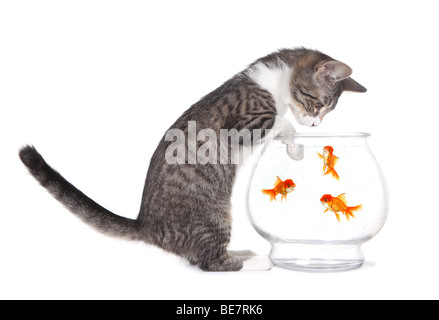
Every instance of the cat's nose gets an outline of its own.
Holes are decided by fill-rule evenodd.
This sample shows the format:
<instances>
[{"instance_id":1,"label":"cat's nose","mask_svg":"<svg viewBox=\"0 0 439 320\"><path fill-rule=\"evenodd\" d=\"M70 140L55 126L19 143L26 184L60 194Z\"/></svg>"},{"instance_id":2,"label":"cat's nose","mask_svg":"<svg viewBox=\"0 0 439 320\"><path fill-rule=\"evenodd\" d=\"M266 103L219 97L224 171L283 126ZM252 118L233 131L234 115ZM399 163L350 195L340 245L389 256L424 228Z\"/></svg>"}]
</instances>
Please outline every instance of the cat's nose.
<instances>
[{"instance_id":1,"label":"cat's nose","mask_svg":"<svg viewBox=\"0 0 439 320\"><path fill-rule=\"evenodd\" d=\"M318 117L304 116L303 118L303 122L306 126L310 127L314 127L318 126L321 122L320 118Z\"/></svg>"},{"instance_id":2,"label":"cat's nose","mask_svg":"<svg viewBox=\"0 0 439 320\"><path fill-rule=\"evenodd\" d=\"M313 117L313 122L312 126L315 127L317 127L321 122L320 118L318 117Z\"/></svg>"}]
</instances>

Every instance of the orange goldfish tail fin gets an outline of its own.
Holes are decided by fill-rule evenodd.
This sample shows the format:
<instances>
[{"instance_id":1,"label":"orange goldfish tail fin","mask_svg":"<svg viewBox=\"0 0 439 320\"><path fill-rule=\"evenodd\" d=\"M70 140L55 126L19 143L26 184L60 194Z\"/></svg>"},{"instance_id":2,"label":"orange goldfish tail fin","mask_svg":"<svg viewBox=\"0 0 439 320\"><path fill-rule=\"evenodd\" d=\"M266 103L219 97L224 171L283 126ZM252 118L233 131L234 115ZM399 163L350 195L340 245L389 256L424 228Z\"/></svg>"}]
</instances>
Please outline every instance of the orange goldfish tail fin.
<instances>
[{"instance_id":1,"label":"orange goldfish tail fin","mask_svg":"<svg viewBox=\"0 0 439 320\"><path fill-rule=\"evenodd\" d=\"M361 204L353 207L348 207L347 210L351 212L353 211L357 211L362 209L363 207Z\"/></svg>"},{"instance_id":2,"label":"orange goldfish tail fin","mask_svg":"<svg viewBox=\"0 0 439 320\"><path fill-rule=\"evenodd\" d=\"M338 174L335 170L334 168L328 166L326 172L325 171L324 175L331 174L333 175L331 176L337 180L339 180L340 179Z\"/></svg>"},{"instance_id":3,"label":"orange goldfish tail fin","mask_svg":"<svg viewBox=\"0 0 439 320\"><path fill-rule=\"evenodd\" d=\"M276 200L276 194L274 189L264 189L263 188L262 193L270 196L270 201Z\"/></svg>"},{"instance_id":4,"label":"orange goldfish tail fin","mask_svg":"<svg viewBox=\"0 0 439 320\"><path fill-rule=\"evenodd\" d=\"M348 221L349 221L349 216L351 216L351 217L355 218L355 216L353 212L354 211L360 210L362 209L362 205L358 205L358 206L351 207L347 207L345 211L344 212Z\"/></svg>"},{"instance_id":5,"label":"orange goldfish tail fin","mask_svg":"<svg viewBox=\"0 0 439 320\"><path fill-rule=\"evenodd\" d=\"M333 167L332 172L332 177L336 179L337 180L339 180L340 179L338 174Z\"/></svg>"}]
</instances>

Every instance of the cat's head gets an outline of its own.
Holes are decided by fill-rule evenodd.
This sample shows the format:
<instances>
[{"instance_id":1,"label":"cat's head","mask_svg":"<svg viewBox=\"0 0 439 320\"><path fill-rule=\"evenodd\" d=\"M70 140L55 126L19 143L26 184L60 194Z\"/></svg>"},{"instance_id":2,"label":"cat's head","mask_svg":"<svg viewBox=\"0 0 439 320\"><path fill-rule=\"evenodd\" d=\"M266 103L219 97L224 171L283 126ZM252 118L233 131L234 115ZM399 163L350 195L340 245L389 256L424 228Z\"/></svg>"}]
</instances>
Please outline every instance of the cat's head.
<instances>
[{"instance_id":1,"label":"cat's head","mask_svg":"<svg viewBox=\"0 0 439 320\"><path fill-rule=\"evenodd\" d=\"M343 91L366 92L365 88L350 77L352 70L349 66L320 53L316 53L306 55L296 63L290 85L290 89L293 103L290 107L298 122L309 127L316 126L320 124L324 116L335 108L339 98Z\"/></svg>"}]
</instances>

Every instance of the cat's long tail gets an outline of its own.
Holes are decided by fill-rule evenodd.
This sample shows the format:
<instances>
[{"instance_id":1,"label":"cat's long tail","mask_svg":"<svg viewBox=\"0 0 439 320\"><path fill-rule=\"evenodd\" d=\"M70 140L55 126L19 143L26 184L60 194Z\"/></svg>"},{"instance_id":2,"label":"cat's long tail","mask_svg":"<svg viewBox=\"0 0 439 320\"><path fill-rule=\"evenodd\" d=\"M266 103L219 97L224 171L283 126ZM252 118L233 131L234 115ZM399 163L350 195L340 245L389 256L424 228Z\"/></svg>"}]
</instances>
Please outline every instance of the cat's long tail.
<instances>
[{"instance_id":1,"label":"cat's long tail","mask_svg":"<svg viewBox=\"0 0 439 320\"><path fill-rule=\"evenodd\" d=\"M33 146L25 146L19 152L19 156L30 172L40 184L48 190L53 196L78 217L85 222L99 231L108 235L133 240L139 240L138 226L137 221L114 214L101 206L88 197L66 180L56 171L49 166Z\"/></svg>"}]
</instances>

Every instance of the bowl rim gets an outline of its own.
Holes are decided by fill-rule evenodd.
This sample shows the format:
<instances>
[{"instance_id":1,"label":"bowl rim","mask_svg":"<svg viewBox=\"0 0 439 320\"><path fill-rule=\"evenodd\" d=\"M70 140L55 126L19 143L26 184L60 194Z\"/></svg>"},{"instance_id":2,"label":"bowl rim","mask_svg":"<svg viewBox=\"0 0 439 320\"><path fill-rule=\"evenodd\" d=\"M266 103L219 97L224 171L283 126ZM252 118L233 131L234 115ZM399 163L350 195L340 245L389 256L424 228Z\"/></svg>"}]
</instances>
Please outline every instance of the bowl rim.
<instances>
[{"instance_id":1,"label":"bowl rim","mask_svg":"<svg viewBox=\"0 0 439 320\"><path fill-rule=\"evenodd\" d=\"M298 133L283 134L279 134L279 137L287 137L285 136L300 138L366 138L370 136L371 136L371 134L366 132L311 132L307 133L301 132L296 132Z\"/></svg>"}]
</instances>

